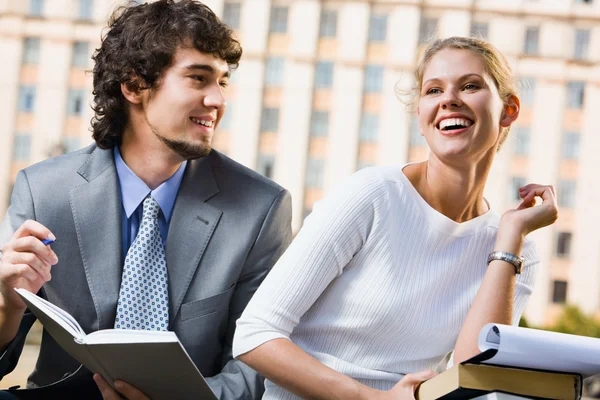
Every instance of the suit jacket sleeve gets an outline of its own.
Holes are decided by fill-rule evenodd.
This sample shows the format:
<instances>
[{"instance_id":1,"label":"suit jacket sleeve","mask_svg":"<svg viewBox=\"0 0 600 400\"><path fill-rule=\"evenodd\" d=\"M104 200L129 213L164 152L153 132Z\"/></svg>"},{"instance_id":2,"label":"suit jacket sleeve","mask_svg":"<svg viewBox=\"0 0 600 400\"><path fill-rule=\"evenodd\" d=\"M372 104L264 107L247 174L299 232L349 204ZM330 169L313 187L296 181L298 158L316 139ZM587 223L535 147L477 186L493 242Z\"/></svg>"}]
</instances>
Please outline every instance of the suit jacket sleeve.
<instances>
[{"instance_id":1,"label":"suit jacket sleeve","mask_svg":"<svg viewBox=\"0 0 600 400\"><path fill-rule=\"evenodd\" d=\"M223 353L221 373L206 379L219 399L223 400L246 399L260 399L264 390L264 378L255 371L240 361L234 359L232 353L232 345L236 322L256 290L272 267L288 246L292 239L291 224L292 209L290 193L283 188L274 200L263 222L262 227L253 246L248 255L241 275L237 283L230 305L230 315L225 347Z\"/></svg>"},{"instance_id":2,"label":"suit jacket sleeve","mask_svg":"<svg viewBox=\"0 0 600 400\"><path fill-rule=\"evenodd\" d=\"M11 204L0 227L0 247L9 241L16 230L28 219L35 219L33 202L26 174L21 170L17 177L14 187L11 200ZM35 321L35 317L30 312L26 311L16 336L4 352L0 357L0 379L13 370L16 366L24 345L25 339L31 327ZM0 257L3 255L0 250Z\"/></svg>"}]
</instances>

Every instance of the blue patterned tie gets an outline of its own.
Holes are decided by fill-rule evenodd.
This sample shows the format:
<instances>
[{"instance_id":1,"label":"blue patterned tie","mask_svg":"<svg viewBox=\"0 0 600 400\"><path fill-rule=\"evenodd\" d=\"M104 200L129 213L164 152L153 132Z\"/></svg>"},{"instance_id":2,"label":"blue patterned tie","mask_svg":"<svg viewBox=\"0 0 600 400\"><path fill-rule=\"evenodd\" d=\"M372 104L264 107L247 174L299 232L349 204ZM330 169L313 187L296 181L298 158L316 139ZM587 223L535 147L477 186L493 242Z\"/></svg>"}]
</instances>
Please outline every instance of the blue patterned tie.
<instances>
[{"instance_id":1,"label":"blue patterned tie","mask_svg":"<svg viewBox=\"0 0 600 400\"><path fill-rule=\"evenodd\" d=\"M120 329L155 330L167 331L169 322L168 297L168 284L165 253L159 230L158 219L160 208L157 202L149 196L143 202L143 218L136 237L128 250L123 271L115 323L115 328Z\"/></svg>"}]
</instances>

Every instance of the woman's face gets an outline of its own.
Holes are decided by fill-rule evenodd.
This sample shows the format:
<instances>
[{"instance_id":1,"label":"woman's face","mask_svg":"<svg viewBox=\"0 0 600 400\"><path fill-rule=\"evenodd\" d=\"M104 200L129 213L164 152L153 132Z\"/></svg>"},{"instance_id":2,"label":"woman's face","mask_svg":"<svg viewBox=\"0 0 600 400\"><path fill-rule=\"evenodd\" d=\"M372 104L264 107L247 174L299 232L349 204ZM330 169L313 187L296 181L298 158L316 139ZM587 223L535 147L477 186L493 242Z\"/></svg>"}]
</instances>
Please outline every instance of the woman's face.
<instances>
[{"instance_id":1,"label":"woman's face","mask_svg":"<svg viewBox=\"0 0 600 400\"><path fill-rule=\"evenodd\" d=\"M492 78L486 71L481 57L468 50L444 49L433 56L425 67L418 108L419 125L421 133L426 139L433 154L440 159L460 161L476 161L495 152L502 127L510 125L518 113L518 108L505 107Z\"/></svg>"}]
</instances>

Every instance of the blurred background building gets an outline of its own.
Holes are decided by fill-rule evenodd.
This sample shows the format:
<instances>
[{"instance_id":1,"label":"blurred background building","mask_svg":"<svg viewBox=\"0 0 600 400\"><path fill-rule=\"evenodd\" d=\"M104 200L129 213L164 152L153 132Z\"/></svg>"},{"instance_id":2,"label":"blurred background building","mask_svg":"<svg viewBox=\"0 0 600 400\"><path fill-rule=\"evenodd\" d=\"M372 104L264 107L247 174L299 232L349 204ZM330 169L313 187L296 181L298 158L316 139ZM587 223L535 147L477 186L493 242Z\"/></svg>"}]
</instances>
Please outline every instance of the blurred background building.
<instances>
[{"instance_id":1,"label":"blurred background building","mask_svg":"<svg viewBox=\"0 0 600 400\"><path fill-rule=\"evenodd\" d=\"M215 148L283 185L293 193L293 227L296 232L315 203L343 178L366 166L404 163L426 159L428 151L413 114L398 98L396 90L413 86L412 70L427 41L457 35L474 35L488 39L508 57L521 84L522 113L497 158L485 194L497 212L518 205L518 188L529 181L556 185L561 216L555 225L533 234L543 261L539 268L537 287L525 313L529 321L541 327L554 321L564 303L576 304L586 312L600 315L600 132L594 118L600 110L600 0L207 0L203 1L237 31L245 54L231 81L227 113L214 138ZM17 171L52 155L80 148L91 143L91 59L111 10L125 1L103 0L0 0L0 214L5 212Z\"/></svg>"}]
</instances>

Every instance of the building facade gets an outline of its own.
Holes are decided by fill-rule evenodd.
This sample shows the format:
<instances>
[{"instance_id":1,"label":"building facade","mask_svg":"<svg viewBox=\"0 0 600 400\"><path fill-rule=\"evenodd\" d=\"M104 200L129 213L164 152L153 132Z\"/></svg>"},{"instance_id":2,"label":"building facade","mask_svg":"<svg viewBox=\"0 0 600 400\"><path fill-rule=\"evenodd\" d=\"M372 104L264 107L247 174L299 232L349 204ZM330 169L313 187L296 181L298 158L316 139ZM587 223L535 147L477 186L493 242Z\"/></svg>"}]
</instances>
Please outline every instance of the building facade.
<instances>
[{"instance_id":1,"label":"building facade","mask_svg":"<svg viewBox=\"0 0 600 400\"><path fill-rule=\"evenodd\" d=\"M587 312L600 314L600 171L596 158L600 151L600 138L594 125L594 112L600 111L600 0L207 0L203 1L234 28L244 47L244 57L229 86L228 110L214 138L214 147L290 189L293 200L293 228L297 231L314 204L345 177L362 168L373 165L401 164L426 159L428 150L404 95L413 85L412 71L426 44L434 38L473 35L486 38L508 57L521 85L522 113L497 157L486 190L486 197L497 212L518 205L518 187L529 181L556 185L561 216L554 226L532 234L542 258L536 288L525 314L532 323L541 326L554 320L564 303L575 303ZM98 0L0 0L0 89L0 138L0 213L5 211L17 171L56 153L73 150L91 143L91 57L110 12L124 1Z\"/></svg>"}]
</instances>

